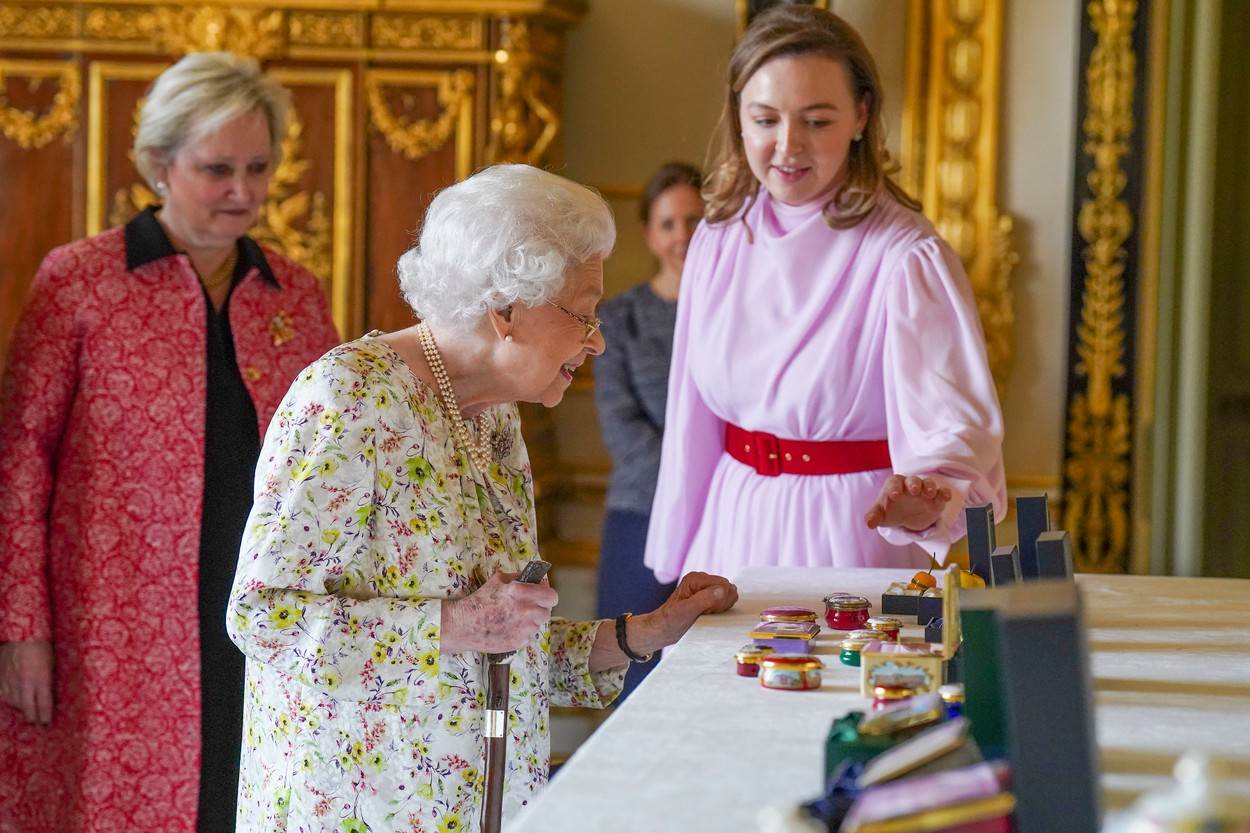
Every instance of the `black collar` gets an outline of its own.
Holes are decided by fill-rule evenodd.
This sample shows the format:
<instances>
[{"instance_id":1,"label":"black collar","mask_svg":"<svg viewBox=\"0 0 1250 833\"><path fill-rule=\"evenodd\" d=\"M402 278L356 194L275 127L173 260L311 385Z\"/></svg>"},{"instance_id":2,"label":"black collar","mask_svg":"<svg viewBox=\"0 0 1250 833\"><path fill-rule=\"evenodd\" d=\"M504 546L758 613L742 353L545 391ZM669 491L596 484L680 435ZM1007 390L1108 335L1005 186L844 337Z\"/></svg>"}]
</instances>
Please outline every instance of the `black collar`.
<instances>
[{"instance_id":1,"label":"black collar","mask_svg":"<svg viewBox=\"0 0 1250 833\"><path fill-rule=\"evenodd\" d=\"M132 271L146 264L178 254L155 215L160 206L149 205L128 222L124 229L127 271ZM277 289L279 284L260 246L251 237L245 236L238 240L238 258L235 269L235 279L241 278L253 267L257 268L263 278Z\"/></svg>"}]
</instances>

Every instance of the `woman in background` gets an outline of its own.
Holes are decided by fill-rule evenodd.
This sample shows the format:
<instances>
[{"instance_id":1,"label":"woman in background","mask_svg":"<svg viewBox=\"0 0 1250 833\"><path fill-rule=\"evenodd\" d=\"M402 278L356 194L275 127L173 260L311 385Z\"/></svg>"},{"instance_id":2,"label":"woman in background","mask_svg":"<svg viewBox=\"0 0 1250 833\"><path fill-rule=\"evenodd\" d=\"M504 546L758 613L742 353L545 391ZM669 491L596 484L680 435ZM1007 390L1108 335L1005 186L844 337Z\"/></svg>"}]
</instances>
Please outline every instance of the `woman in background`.
<instances>
[{"instance_id":1,"label":"woman in background","mask_svg":"<svg viewBox=\"0 0 1250 833\"><path fill-rule=\"evenodd\" d=\"M703 213L701 174L692 165L670 162L655 172L647 183L639 207L645 243L658 263L655 275L602 305L601 314L612 347L594 361L596 403L603 438L614 461L608 490L598 578L598 616L610 618L631 611L652 609L668 597L675 585L660 583L642 561L659 464L678 293L688 245ZM631 665L621 697L625 698L658 662L657 656L646 663Z\"/></svg>"}]
</instances>

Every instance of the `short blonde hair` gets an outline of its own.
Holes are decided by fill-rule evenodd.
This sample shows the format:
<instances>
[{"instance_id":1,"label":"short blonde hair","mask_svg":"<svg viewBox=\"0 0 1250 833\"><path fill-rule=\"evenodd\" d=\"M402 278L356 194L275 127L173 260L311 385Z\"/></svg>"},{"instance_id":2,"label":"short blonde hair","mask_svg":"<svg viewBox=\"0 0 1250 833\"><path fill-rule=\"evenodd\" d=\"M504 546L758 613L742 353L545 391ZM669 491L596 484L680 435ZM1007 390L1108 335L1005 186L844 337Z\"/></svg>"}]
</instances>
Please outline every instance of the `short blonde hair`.
<instances>
[{"instance_id":1,"label":"short blonde hair","mask_svg":"<svg viewBox=\"0 0 1250 833\"><path fill-rule=\"evenodd\" d=\"M280 161L282 140L286 133L289 93L273 79L265 75L255 60L225 52L188 54L156 78L148 92L142 108L134 146L134 158L139 172L150 185L156 187L159 168L168 164L184 144L217 129L236 118L258 111L264 115L268 123L272 147L272 160L275 167Z\"/></svg>"},{"instance_id":2,"label":"short blonde hair","mask_svg":"<svg viewBox=\"0 0 1250 833\"><path fill-rule=\"evenodd\" d=\"M404 297L419 318L462 328L471 327L491 308L502 309L515 303L533 307L552 299L562 290L569 270L612 253L616 234L611 209L596 191L549 172L521 164L490 166L437 194L428 207L417 244L398 259L399 284Z\"/></svg>"}]
</instances>

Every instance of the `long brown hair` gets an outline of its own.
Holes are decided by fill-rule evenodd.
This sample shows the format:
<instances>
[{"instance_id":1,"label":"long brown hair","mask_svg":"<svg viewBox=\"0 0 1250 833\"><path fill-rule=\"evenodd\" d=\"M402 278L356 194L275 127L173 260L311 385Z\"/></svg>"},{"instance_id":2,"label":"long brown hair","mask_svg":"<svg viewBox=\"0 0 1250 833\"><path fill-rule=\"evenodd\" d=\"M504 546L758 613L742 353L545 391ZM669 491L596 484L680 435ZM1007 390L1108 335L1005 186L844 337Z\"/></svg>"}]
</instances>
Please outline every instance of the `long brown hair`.
<instances>
[{"instance_id":1,"label":"long brown hair","mask_svg":"<svg viewBox=\"0 0 1250 833\"><path fill-rule=\"evenodd\" d=\"M805 4L782 4L757 16L731 55L728 68L726 98L721 117L712 140L703 195L708 204L707 221L714 224L734 217L744 205L758 196L759 184L746 161L739 110L741 92L753 74L767 62L777 57L811 54L826 56L841 63L848 76L856 104L866 103L867 119L861 140L852 142L846 162L846 174L823 209L826 222L834 229L851 228L864 219L876 206L884 191L907 207L920 211L920 204L890 178L898 169L885 149L881 81L874 61L860 35L846 21L830 12Z\"/></svg>"}]
</instances>

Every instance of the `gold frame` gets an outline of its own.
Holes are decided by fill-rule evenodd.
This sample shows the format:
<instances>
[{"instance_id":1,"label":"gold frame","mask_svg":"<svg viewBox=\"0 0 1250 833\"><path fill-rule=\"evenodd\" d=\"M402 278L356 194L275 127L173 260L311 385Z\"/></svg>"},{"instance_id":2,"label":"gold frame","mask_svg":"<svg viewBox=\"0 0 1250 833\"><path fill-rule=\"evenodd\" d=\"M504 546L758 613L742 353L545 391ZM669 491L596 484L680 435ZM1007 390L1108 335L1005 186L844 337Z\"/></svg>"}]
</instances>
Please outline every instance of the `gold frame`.
<instances>
[{"instance_id":1,"label":"gold frame","mask_svg":"<svg viewBox=\"0 0 1250 833\"><path fill-rule=\"evenodd\" d=\"M62 137L70 137L79 128L78 107L81 96L79 71L80 67L78 60L25 60L0 58L0 134L27 150L41 148ZM41 114L24 111L7 104L3 82L6 77L23 77L42 80L47 79L59 80L60 86L48 111Z\"/></svg>"},{"instance_id":2,"label":"gold frame","mask_svg":"<svg viewBox=\"0 0 1250 833\"><path fill-rule=\"evenodd\" d=\"M455 143L455 175L458 180L466 178L473 171L474 157L474 119L473 93L470 92L468 100L459 105L453 136ZM383 86L406 86L438 89L450 79L453 73L448 71L385 69L368 69L363 76L365 85L375 82ZM368 118L369 128L385 134L373 119Z\"/></svg>"},{"instance_id":3,"label":"gold frame","mask_svg":"<svg viewBox=\"0 0 1250 833\"><path fill-rule=\"evenodd\" d=\"M328 86L334 89L334 207L331 228L331 273L328 277L331 314L341 335L360 329L358 321L361 313L352 278L354 202L352 196L354 143L353 138L353 82L351 70L343 68L279 68L273 71L274 78L285 86ZM105 228L107 206L105 161L108 149L108 137L104 128L108 94L106 85L111 81L151 81L168 67L164 64L150 62L96 61L89 66L87 111L88 121L85 222L87 236L99 233Z\"/></svg>"},{"instance_id":4,"label":"gold frame","mask_svg":"<svg viewBox=\"0 0 1250 833\"><path fill-rule=\"evenodd\" d=\"M359 309L352 277L354 202L352 194L354 147L353 115L354 111L352 71L345 68L278 68L273 69L274 78L285 86L334 86L334 208L332 224L332 267L329 291L332 317L341 336L349 337L360 329L364 311Z\"/></svg>"}]
</instances>

